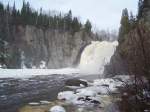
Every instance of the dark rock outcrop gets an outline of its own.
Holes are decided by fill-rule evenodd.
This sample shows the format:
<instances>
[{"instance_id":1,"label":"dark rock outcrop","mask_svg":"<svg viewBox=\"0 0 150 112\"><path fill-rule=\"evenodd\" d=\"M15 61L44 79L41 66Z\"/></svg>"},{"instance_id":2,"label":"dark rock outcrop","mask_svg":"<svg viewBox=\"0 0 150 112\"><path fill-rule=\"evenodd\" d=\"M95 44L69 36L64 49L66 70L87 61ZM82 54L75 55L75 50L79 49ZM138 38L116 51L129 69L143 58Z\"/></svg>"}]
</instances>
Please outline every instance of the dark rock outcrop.
<instances>
[{"instance_id":1,"label":"dark rock outcrop","mask_svg":"<svg viewBox=\"0 0 150 112\"><path fill-rule=\"evenodd\" d=\"M119 49L118 47L116 51L114 54L111 58L111 60L109 64L105 66L104 73L106 78L107 77L112 77L116 75L121 75L128 74L128 70L127 65L125 61L124 59L123 61L123 59L120 55L118 51Z\"/></svg>"},{"instance_id":2,"label":"dark rock outcrop","mask_svg":"<svg viewBox=\"0 0 150 112\"><path fill-rule=\"evenodd\" d=\"M80 86L81 84L85 86L86 88L88 85L89 84L85 81L84 81L77 79L70 79L68 80L64 83L68 86Z\"/></svg>"}]
</instances>

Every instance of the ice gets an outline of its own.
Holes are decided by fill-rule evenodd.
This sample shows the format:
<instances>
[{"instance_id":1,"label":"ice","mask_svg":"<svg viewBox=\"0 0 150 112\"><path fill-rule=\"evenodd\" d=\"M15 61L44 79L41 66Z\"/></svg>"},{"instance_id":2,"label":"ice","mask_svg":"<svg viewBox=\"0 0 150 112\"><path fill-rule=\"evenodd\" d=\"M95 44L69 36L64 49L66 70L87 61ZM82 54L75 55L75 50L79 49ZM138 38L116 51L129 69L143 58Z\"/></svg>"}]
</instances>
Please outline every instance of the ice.
<instances>
[{"instance_id":1,"label":"ice","mask_svg":"<svg viewBox=\"0 0 150 112\"><path fill-rule=\"evenodd\" d=\"M108 89L111 93L112 92L117 90L117 87L121 87L123 84L124 83L118 80L115 80L111 78L107 78L105 79L100 79L94 80L93 84L94 86L98 86L108 87ZM125 82L125 79L124 80ZM127 80L127 79L126 78L126 80ZM101 87L101 88L102 88L103 87Z\"/></svg>"},{"instance_id":2,"label":"ice","mask_svg":"<svg viewBox=\"0 0 150 112\"><path fill-rule=\"evenodd\" d=\"M44 105L49 104L51 103L48 101L40 101L40 103Z\"/></svg>"},{"instance_id":3,"label":"ice","mask_svg":"<svg viewBox=\"0 0 150 112\"><path fill-rule=\"evenodd\" d=\"M71 68L64 68L62 69L0 69L0 78L29 78L33 76L42 75L46 75L59 74L70 75L74 75L79 73L79 69Z\"/></svg>"},{"instance_id":4,"label":"ice","mask_svg":"<svg viewBox=\"0 0 150 112\"><path fill-rule=\"evenodd\" d=\"M49 111L50 112L66 112L66 110L61 106L56 106L52 107Z\"/></svg>"},{"instance_id":5,"label":"ice","mask_svg":"<svg viewBox=\"0 0 150 112\"><path fill-rule=\"evenodd\" d=\"M46 62L45 61L41 61L39 67L41 69L46 69L47 67L46 66Z\"/></svg>"},{"instance_id":6,"label":"ice","mask_svg":"<svg viewBox=\"0 0 150 112\"><path fill-rule=\"evenodd\" d=\"M80 96L96 96L96 92L91 89L87 88L83 88L85 89L78 89L77 91L77 95Z\"/></svg>"},{"instance_id":7,"label":"ice","mask_svg":"<svg viewBox=\"0 0 150 112\"><path fill-rule=\"evenodd\" d=\"M74 89L79 89L84 87L78 86L66 86L67 88Z\"/></svg>"},{"instance_id":8,"label":"ice","mask_svg":"<svg viewBox=\"0 0 150 112\"><path fill-rule=\"evenodd\" d=\"M36 106L41 104L37 102L30 102L29 105Z\"/></svg>"},{"instance_id":9,"label":"ice","mask_svg":"<svg viewBox=\"0 0 150 112\"><path fill-rule=\"evenodd\" d=\"M76 93L75 95L73 91L63 91L65 92L60 92L58 95L58 99L60 100L64 100L71 101L75 99L76 97Z\"/></svg>"},{"instance_id":10,"label":"ice","mask_svg":"<svg viewBox=\"0 0 150 112\"><path fill-rule=\"evenodd\" d=\"M111 95L109 94L116 92L114 93L118 93L118 87L122 87L124 82L123 82L119 80L115 78L117 77L112 77L114 78L106 78L94 80L93 83L91 81L91 85L87 86L89 87L84 87L79 89L77 88L73 91L68 91L60 92L58 95L58 99L63 100L67 102L71 103L75 105L81 105L85 106L86 105L90 105L94 103L92 102L99 104L101 102L103 102L101 96L107 95ZM121 77L127 77L123 80L126 82L127 80L128 82L129 76L118 76Z\"/></svg>"}]
</instances>

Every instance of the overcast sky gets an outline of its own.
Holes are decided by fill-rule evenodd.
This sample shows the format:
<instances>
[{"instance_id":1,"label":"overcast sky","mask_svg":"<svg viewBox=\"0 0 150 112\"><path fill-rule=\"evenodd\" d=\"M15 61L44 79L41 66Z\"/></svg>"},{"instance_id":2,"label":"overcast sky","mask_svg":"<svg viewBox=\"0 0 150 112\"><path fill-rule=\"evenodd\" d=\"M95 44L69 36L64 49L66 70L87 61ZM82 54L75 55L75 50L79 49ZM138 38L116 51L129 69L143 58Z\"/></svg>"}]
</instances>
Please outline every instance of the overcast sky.
<instances>
[{"instance_id":1,"label":"overcast sky","mask_svg":"<svg viewBox=\"0 0 150 112\"><path fill-rule=\"evenodd\" d=\"M122 9L127 8L128 8L128 10L133 12L135 15L137 11L137 4L138 0L27 0L25 1L29 1L32 7L36 9L40 9L41 6L44 10L55 10L60 11L65 13L66 12L71 9L74 16L76 16L80 17L80 20L84 22L85 22L86 19L89 19L92 23L93 25L99 29L111 29L109 30L115 29L117 30L120 24L120 19L122 11ZM16 3L16 5L19 9L22 5L22 0L15 0ZM12 5L14 1L14 0L0 0L1 1L6 4L8 4L8 2Z\"/></svg>"}]
</instances>

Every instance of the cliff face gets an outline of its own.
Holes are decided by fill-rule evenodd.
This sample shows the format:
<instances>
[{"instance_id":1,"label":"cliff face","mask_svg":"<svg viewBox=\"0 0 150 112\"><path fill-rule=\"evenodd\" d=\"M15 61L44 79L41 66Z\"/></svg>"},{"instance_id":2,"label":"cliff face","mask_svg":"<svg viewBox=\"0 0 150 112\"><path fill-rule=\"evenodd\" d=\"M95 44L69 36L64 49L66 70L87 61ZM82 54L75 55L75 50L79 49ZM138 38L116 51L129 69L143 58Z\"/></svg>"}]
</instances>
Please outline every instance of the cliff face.
<instances>
[{"instance_id":1,"label":"cliff face","mask_svg":"<svg viewBox=\"0 0 150 112\"><path fill-rule=\"evenodd\" d=\"M104 73L106 78L107 77L112 77L116 75L122 75L130 73L128 71L127 63L126 62L121 56L119 52L119 46L116 51L113 56L112 56L109 64L105 66Z\"/></svg>"},{"instance_id":2,"label":"cliff face","mask_svg":"<svg viewBox=\"0 0 150 112\"><path fill-rule=\"evenodd\" d=\"M106 66L105 71L106 76L116 75L121 74L132 74L147 76L149 77L150 71L149 72L150 68L150 35L149 37L150 31L150 0L143 0L140 10L141 12L139 13L140 17L141 18L135 18L138 19L134 22L136 23L133 29L132 29L126 34L119 38L123 38L123 41L119 43L118 49L112 58L110 64Z\"/></svg>"},{"instance_id":3,"label":"cliff face","mask_svg":"<svg viewBox=\"0 0 150 112\"><path fill-rule=\"evenodd\" d=\"M78 32L73 35L72 35L68 32L62 32L55 30L56 31L49 29L40 29L36 27L32 26L27 26L25 27L21 26L17 26L12 36L15 37L9 47L9 51L11 55L13 55L18 56L18 58L13 59L13 56L7 62L10 68L22 66L21 65L22 62L26 67L30 67L35 66L38 68L42 61L46 62L46 66L49 68L56 68L69 67L73 66L77 63L78 59L76 58L80 57L83 48L93 40L95 40L95 38L94 34L88 34L82 31ZM21 63L18 62L20 61Z\"/></svg>"}]
</instances>

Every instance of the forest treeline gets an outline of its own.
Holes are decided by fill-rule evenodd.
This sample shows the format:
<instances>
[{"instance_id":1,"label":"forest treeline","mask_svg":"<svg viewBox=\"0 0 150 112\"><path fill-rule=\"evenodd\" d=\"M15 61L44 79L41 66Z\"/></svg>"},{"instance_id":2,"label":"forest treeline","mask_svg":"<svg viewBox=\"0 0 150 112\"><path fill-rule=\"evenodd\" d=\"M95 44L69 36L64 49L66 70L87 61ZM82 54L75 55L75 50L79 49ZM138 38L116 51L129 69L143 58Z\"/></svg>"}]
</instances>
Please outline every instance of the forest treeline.
<instances>
[{"instance_id":1,"label":"forest treeline","mask_svg":"<svg viewBox=\"0 0 150 112\"><path fill-rule=\"evenodd\" d=\"M64 14L62 13L54 14L50 13L48 14L44 14L44 12L41 7L40 10L41 11L36 11L30 6L29 2L27 2L23 1L23 4L21 10L16 9L15 1L13 7L10 7L9 4L5 7L1 2L0 5L0 15L3 20L4 23L4 21L8 22L8 25L33 25L42 28L48 28L55 29L63 31L71 31L72 33L80 31L81 29L85 29L85 31L90 32L92 28L91 22L88 19L85 24L82 24L78 18L77 17L73 17L71 9L68 13Z\"/></svg>"}]
</instances>

